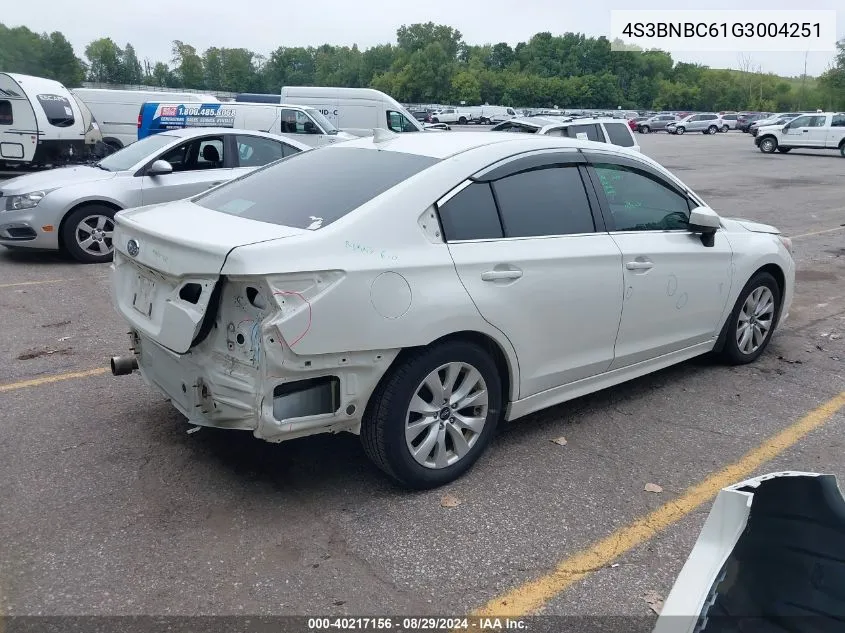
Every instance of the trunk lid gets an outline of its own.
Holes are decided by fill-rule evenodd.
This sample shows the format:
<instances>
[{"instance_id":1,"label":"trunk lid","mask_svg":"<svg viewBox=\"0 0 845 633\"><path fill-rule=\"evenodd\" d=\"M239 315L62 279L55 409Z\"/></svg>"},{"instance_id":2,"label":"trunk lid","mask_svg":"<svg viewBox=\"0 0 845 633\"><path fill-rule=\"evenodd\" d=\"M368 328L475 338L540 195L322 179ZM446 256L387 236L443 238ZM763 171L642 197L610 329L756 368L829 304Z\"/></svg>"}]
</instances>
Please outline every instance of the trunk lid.
<instances>
[{"instance_id":1,"label":"trunk lid","mask_svg":"<svg viewBox=\"0 0 845 633\"><path fill-rule=\"evenodd\" d=\"M177 354L187 352L200 332L208 310L216 308L218 282L221 270L230 252L237 247L309 233L305 230L260 222L206 209L186 200L124 211L117 214L113 241L115 252L112 276L112 300L117 311L136 329Z\"/></svg>"}]
</instances>

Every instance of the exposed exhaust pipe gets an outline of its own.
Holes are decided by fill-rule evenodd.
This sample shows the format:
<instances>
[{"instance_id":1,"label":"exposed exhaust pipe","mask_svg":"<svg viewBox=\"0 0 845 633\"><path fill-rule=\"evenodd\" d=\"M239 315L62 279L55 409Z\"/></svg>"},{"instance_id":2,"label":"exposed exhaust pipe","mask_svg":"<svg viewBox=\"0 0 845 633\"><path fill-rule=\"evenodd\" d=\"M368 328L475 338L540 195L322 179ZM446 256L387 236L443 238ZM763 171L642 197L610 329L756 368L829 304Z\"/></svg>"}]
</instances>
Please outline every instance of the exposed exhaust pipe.
<instances>
[{"instance_id":1,"label":"exposed exhaust pipe","mask_svg":"<svg viewBox=\"0 0 845 633\"><path fill-rule=\"evenodd\" d=\"M112 374L116 376L127 375L138 369L138 364L137 357L133 355L129 356L120 356L112 357L110 362Z\"/></svg>"}]
</instances>

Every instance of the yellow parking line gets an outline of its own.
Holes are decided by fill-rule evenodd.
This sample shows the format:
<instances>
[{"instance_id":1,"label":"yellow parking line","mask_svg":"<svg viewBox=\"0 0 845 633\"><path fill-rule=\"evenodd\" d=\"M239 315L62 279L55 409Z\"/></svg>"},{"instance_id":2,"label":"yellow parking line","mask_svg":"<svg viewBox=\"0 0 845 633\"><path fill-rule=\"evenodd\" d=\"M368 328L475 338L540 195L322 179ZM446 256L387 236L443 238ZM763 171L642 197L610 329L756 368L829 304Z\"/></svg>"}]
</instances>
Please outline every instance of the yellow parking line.
<instances>
[{"instance_id":1,"label":"yellow parking line","mask_svg":"<svg viewBox=\"0 0 845 633\"><path fill-rule=\"evenodd\" d=\"M39 285L57 283L67 281L63 279L51 279L53 280L32 281L20 282L12 283L0 284L0 289L5 288L34 285Z\"/></svg>"},{"instance_id":2,"label":"yellow parking line","mask_svg":"<svg viewBox=\"0 0 845 633\"><path fill-rule=\"evenodd\" d=\"M845 229L845 226L840 226L834 228L812 232L793 236L791 236L791 239L801 238L806 237L824 234L842 230Z\"/></svg>"},{"instance_id":3,"label":"yellow parking line","mask_svg":"<svg viewBox=\"0 0 845 633\"><path fill-rule=\"evenodd\" d=\"M0 385L0 393L44 385L61 381L100 375L110 372L110 368L96 368L89 370L57 374Z\"/></svg>"},{"instance_id":4,"label":"yellow parking line","mask_svg":"<svg viewBox=\"0 0 845 633\"><path fill-rule=\"evenodd\" d=\"M492 600L471 615L478 617L518 617L531 614L564 590L594 572L605 567L618 557L645 542L682 519L700 506L714 498L722 488L737 483L753 475L758 468L796 444L810 432L822 426L845 405L845 392L842 392L749 452L739 460L690 488L679 497L667 503L648 515L640 518L558 564L552 572L522 585Z\"/></svg>"}]
</instances>

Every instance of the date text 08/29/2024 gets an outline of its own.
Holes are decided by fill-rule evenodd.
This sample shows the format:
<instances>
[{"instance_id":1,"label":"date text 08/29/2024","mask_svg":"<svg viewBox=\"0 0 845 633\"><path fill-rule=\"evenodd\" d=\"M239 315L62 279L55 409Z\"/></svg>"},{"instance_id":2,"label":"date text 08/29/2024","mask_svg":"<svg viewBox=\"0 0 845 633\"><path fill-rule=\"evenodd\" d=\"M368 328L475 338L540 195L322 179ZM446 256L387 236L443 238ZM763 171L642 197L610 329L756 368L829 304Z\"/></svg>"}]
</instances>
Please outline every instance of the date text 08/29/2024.
<instances>
[{"instance_id":1,"label":"date text 08/29/2024","mask_svg":"<svg viewBox=\"0 0 845 633\"><path fill-rule=\"evenodd\" d=\"M404 617L400 618L388 617L313 617L307 619L307 631L344 630L409 631L453 631L464 630L473 631L524 630L528 628L526 619L503 617L465 617Z\"/></svg>"}]
</instances>

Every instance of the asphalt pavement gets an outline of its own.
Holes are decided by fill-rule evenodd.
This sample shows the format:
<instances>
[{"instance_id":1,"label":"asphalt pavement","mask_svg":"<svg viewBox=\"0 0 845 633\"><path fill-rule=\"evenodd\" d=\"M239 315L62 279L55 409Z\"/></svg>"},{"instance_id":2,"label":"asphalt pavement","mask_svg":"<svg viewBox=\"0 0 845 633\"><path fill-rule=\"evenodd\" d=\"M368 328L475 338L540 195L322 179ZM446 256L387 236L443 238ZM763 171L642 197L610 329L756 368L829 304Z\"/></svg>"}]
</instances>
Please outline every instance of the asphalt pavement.
<instances>
[{"instance_id":1,"label":"asphalt pavement","mask_svg":"<svg viewBox=\"0 0 845 633\"><path fill-rule=\"evenodd\" d=\"M670 168L723 215L774 224L793 236L798 270L793 312L758 363L731 369L702 358L507 424L475 469L445 489L413 494L393 487L370 465L354 435L321 436L274 445L255 440L249 433L205 429L192 435L180 415L137 376L113 377L105 371L111 356L127 352L126 327L109 304L108 265L78 265L60 256L0 251L0 482L0 613L13 615L424 614L461 615L512 595L544 614L648 616L648 595L666 596L694 543L710 505L684 506L676 520L654 526L654 535L640 543L602 541L732 463L747 464L751 474L788 469L843 474L844 412L833 413L820 428L781 447L771 461L756 467L742 457L845 389L845 201L842 196L843 159L833 152L759 153L750 136L735 132L715 135L637 135L644 152ZM573 571L566 561L581 552L597 552L597 565ZM647 483L658 484L663 492L645 492ZM444 494L461 502L444 504Z\"/></svg>"}]
</instances>

